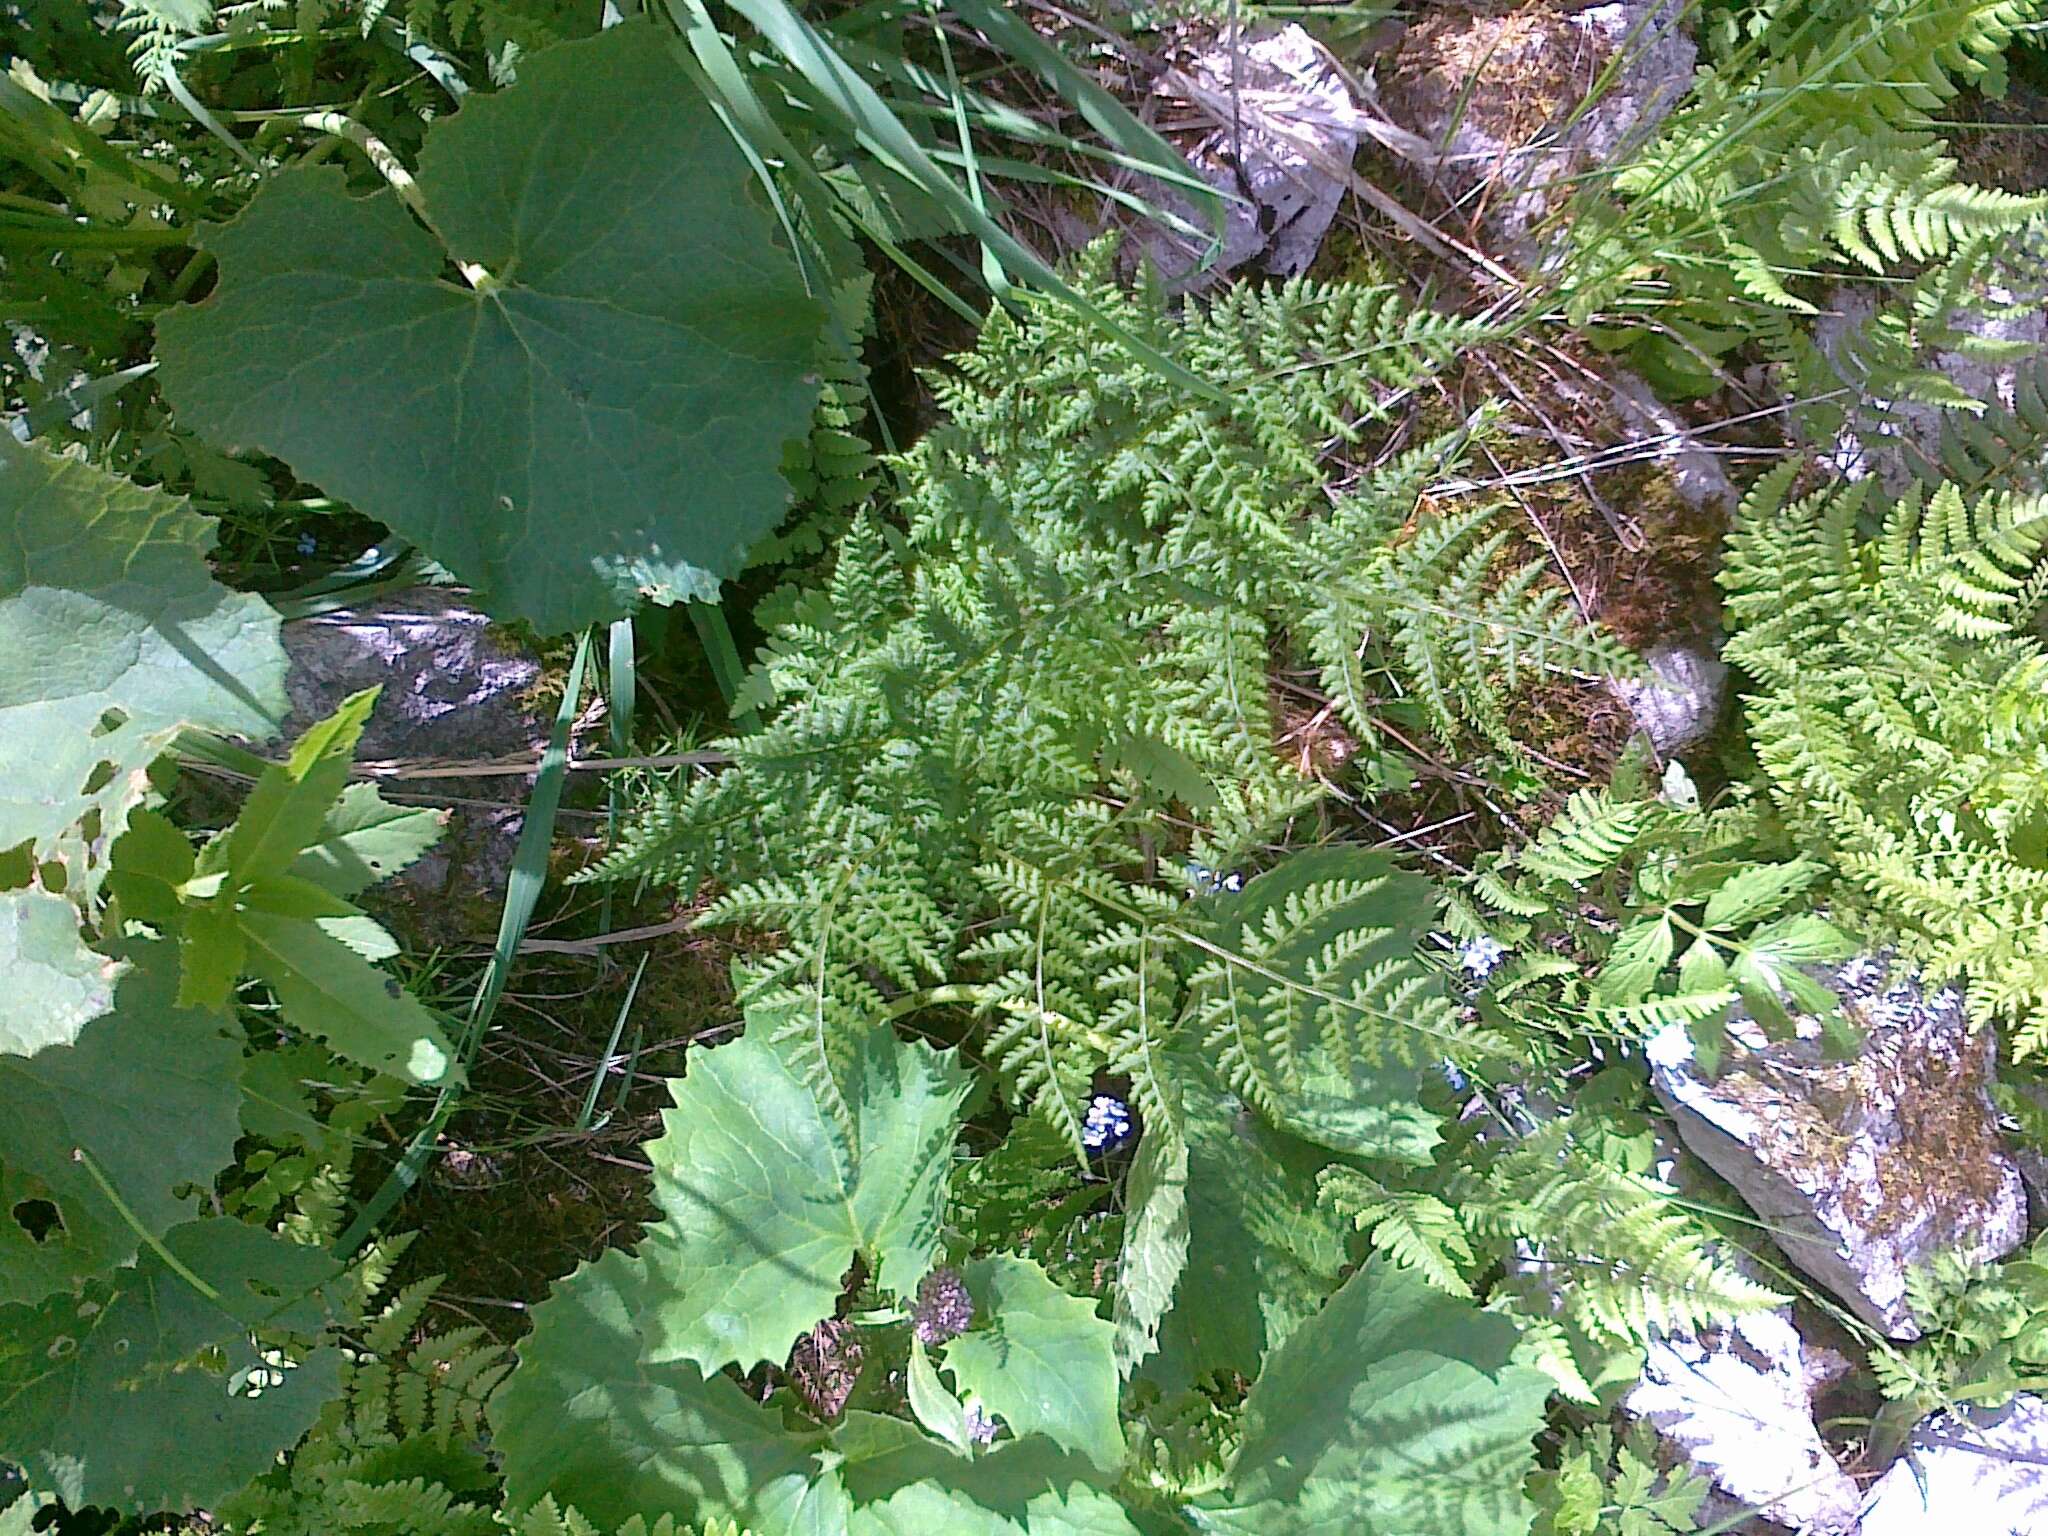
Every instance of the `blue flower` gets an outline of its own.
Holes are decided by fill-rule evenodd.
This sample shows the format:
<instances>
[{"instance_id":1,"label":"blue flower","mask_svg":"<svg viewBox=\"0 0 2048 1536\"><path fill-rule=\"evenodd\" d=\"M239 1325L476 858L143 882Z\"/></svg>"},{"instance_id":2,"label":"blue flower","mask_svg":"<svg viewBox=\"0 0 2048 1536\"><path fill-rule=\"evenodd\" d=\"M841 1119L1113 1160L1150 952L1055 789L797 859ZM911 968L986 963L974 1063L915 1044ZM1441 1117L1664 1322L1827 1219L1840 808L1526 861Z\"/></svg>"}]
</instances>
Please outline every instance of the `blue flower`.
<instances>
[{"instance_id":1,"label":"blue flower","mask_svg":"<svg viewBox=\"0 0 2048 1536\"><path fill-rule=\"evenodd\" d=\"M1460 967L1473 982L1485 982L1511 957L1508 948L1489 935L1482 935L1466 941L1459 947L1458 958Z\"/></svg>"},{"instance_id":2,"label":"blue flower","mask_svg":"<svg viewBox=\"0 0 2048 1536\"><path fill-rule=\"evenodd\" d=\"M1116 1150L1133 1138L1134 1129L1128 1105L1123 1101L1108 1094L1098 1094L1092 1098L1085 1115L1082 1136L1083 1147L1092 1154L1102 1154Z\"/></svg>"}]
</instances>

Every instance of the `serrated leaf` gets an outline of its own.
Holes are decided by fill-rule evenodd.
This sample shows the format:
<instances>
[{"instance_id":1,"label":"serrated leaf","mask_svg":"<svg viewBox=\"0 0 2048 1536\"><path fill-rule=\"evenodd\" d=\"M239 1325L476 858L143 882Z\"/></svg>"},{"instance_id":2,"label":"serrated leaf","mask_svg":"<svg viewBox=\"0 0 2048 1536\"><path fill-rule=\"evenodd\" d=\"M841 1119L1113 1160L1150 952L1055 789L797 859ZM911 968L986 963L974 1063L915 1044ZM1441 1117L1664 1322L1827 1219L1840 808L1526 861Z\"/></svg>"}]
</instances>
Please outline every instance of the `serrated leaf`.
<instances>
[{"instance_id":1,"label":"serrated leaf","mask_svg":"<svg viewBox=\"0 0 2048 1536\"><path fill-rule=\"evenodd\" d=\"M852 1505L845 1536L1122 1536L1136 1536L1136 1526L1115 1499L1098 1485L1088 1463L1059 1453L1043 1439L1002 1443L970 1460L959 1457L899 1418L855 1411L833 1436L833 1452L844 1458L840 1471ZM813 1536L819 1526L760 1525L760 1536Z\"/></svg>"},{"instance_id":2,"label":"serrated leaf","mask_svg":"<svg viewBox=\"0 0 2048 1536\"><path fill-rule=\"evenodd\" d=\"M1251 1536L1414 1536L1525 1536L1534 1513L1521 1488L1534 1463L1533 1436L1542 1428L1549 1383L1542 1374L1510 1362L1518 1333L1509 1321L1433 1291L1415 1276L1374 1259L1352 1276L1316 1317L1295 1332L1267 1363L1246 1403L1244 1441L1232 1465L1230 1492L1197 1513L1202 1529Z\"/></svg>"},{"instance_id":3,"label":"serrated leaf","mask_svg":"<svg viewBox=\"0 0 2048 1536\"><path fill-rule=\"evenodd\" d=\"M1750 933L1745 948L1777 972L1790 972L1794 967L1839 961L1854 953L1856 948L1854 941L1828 921L1813 914L1802 914L1779 919Z\"/></svg>"},{"instance_id":4,"label":"serrated leaf","mask_svg":"<svg viewBox=\"0 0 2048 1536\"><path fill-rule=\"evenodd\" d=\"M225 1007L247 963L247 939L238 915L231 907L210 903L185 905L177 940L180 954L180 982L177 1006L189 1008L218 1009Z\"/></svg>"},{"instance_id":5,"label":"serrated leaf","mask_svg":"<svg viewBox=\"0 0 2048 1536\"><path fill-rule=\"evenodd\" d=\"M843 1089L850 1125L843 1126L786 1043L772 1043L769 1022L755 1013L740 1040L690 1055L685 1076L670 1083L676 1107L664 1113L665 1134L645 1148L655 1171L653 1199L667 1218L644 1242L642 1255L691 1279L660 1307L648 1348L651 1363L691 1360L705 1370L783 1361L796 1337L830 1314L857 1252L886 1290L909 1296L935 1259L958 1113L971 1081L959 1063L921 1043L900 1041L884 1026L872 1030Z\"/></svg>"},{"instance_id":6,"label":"serrated leaf","mask_svg":"<svg viewBox=\"0 0 2048 1536\"><path fill-rule=\"evenodd\" d=\"M307 729L293 745L287 762L266 766L225 836L210 844L200 866L202 870L225 868L234 883L247 885L284 874L307 846L315 841L347 782L355 748L378 695L374 687L350 696L332 713Z\"/></svg>"},{"instance_id":7,"label":"serrated leaf","mask_svg":"<svg viewBox=\"0 0 2048 1536\"><path fill-rule=\"evenodd\" d=\"M247 938L246 968L272 988L289 1023L325 1041L339 1055L415 1083L434 1084L446 1081L457 1070L446 1038L436 1018L392 977L313 923L252 909L239 913L239 931Z\"/></svg>"},{"instance_id":8,"label":"serrated leaf","mask_svg":"<svg viewBox=\"0 0 2048 1536\"><path fill-rule=\"evenodd\" d=\"M108 891L120 902L125 917L172 929L182 920L179 889L194 873L195 855L190 839L169 818L154 810L138 809L130 813L126 828L112 846L112 863L107 878Z\"/></svg>"},{"instance_id":9,"label":"serrated leaf","mask_svg":"<svg viewBox=\"0 0 2048 1536\"><path fill-rule=\"evenodd\" d=\"M346 899L410 866L442 837L447 813L433 809L392 805L383 799L373 783L356 783L347 787L327 815L316 840L306 846L291 868L291 874L311 881Z\"/></svg>"},{"instance_id":10,"label":"serrated leaf","mask_svg":"<svg viewBox=\"0 0 2048 1536\"><path fill-rule=\"evenodd\" d=\"M1638 1001L1649 993L1672 956L1675 946L1675 931L1669 917L1643 918L1620 933L1594 983L1594 997L1602 1004L1612 1006Z\"/></svg>"},{"instance_id":11,"label":"serrated leaf","mask_svg":"<svg viewBox=\"0 0 2048 1536\"><path fill-rule=\"evenodd\" d=\"M99 812L99 836L116 837L148 788L142 773L182 725L261 738L274 734L285 707L277 615L261 598L229 591L212 580L204 559L214 540L214 524L178 500L0 433L0 684L0 850L29 842L38 859L60 858L69 869L73 897L95 889L101 872L89 842L73 830L89 811Z\"/></svg>"},{"instance_id":12,"label":"serrated leaf","mask_svg":"<svg viewBox=\"0 0 2048 1536\"><path fill-rule=\"evenodd\" d=\"M295 1366L249 1381L246 1373L263 1365L249 1334L257 1326L317 1331L329 1318L320 1288L339 1276L341 1265L322 1249L293 1244L235 1220L211 1218L174 1227L162 1239L167 1251L218 1294L211 1300L146 1249L135 1268L34 1306L0 1307L0 1454L29 1466L37 1484L55 1491L74 1507L92 1503L130 1511L187 1510L211 1503L273 1466L277 1452L298 1441L339 1386L339 1350L316 1347Z\"/></svg>"},{"instance_id":13,"label":"serrated leaf","mask_svg":"<svg viewBox=\"0 0 2048 1536\"><path fill-rule=\"evenodd\" d=\"M963 1274L982 1324L947 1344L943 1362L962 1394L976 1399L1018 1437L1041 1433L1064 1450L1086 1457L1108 1474L1122 1463L1125 1448L1118 1420L1119 1375L1114 1355L1115 1326L1097 1315L1094 1302L1064 1293L1034 1261L997 1255L968 1264Z\"/></svg>"},{"instance_id":14,"label":"serrated leaf","mask_svg":"<svg viewBox=\"0 0 2048 1536\"><path fill-rule=\"evenodd\" d=\"M1721 885L1707 900L1704 919L1708 927L1721 927L1766 916L1781 909L1785 902L1813 885L1825 870L1813 861L1802 859L1744 869Z\"/></svg>"},{"instance_id":15,"label":"serrated leaf","mask_svg":"<svg viewBox=\"0 0 2048 1536\"><path fill-rule=\"evenodd\" d=\"M563 1281L536 1311L516 1369L490 1406L494 1445L504 1458L508 1506L523 1509L550 1495L607 1529L653 1510L686 1510L699 1522L729 1519L758 1536L1132 1536L1135 1528L1086 1462L1061 1454L1042 1438L998 1445L969 1460L899 1418L854 1409L832 1434L788 1430L778 1410L755 1402L723 1374L705 1378L691 1362L651 1363L640 1350L652 1317L673 1295L680 1277L660 1263L615 1251Z\"/></svg>"},{"instance_id":16,"label":"serrated leaf","mask_svg":"<svg viewBox=\"0 0 2048 1536\"><path fill-rule=\"evenodd\" d=\"M835 1475L814 1468L825 1437L786 1432L778 1412L753 1401L722 1374L707 1378L686 1360L657 1365L644 1359L642 1345L654 1313L674 1295L683 1276L616 1249L565 1279L534 1311L532 1332L521 1344L519 1364L489 1407L495 1449L503 1457L508 1505L518 1510L549 1494L602 1525L615 1526L650 1511L687 1510L694 1519L730 1518L759 1533L795 1529L807 1514L821 1533L844 1529L847 1501Z\"/></svg>"},{"instance_id":17,"label":"serrated leaf","mask_svg":"<svg viewBox=\"0 0 2048 1536\"><path fill-rule=\"evenodd\" d=\"M0 970L7 982L0 994L0 1055L26 1055L74 1040L87 1022L105 1013L112 1005L119 963L88 948L80 931L79 913L70 901L39 889L0 891Z\"/></svg>"},{"instance_id":18,"label":"serrated leaf","mask_svg":"<svg viewBox=\"0 0 2048 1536\"><path fill-rule=\"evenodd\" d=\"M818 390L814 367L825 312L807 296L741 152L652 23L632 22L521 58L517 85L477 95L427 133L415 180L432 232L390 192L355 200L334 166L274 172L239 217L198 236L221 264L218 292L204 304L164 313L157 328L164 391L184 423L226 445L259 447L407 538L490 597L493 610L551 634L626 615L644 591L664 600L711 599L788 509L788 488L777 472L785 441L805 434ZM480 264L489 275L474 289L443 278L449 261Z\"/></svg>"},{"instance_id":19,"label":"serrated leaf","mask_svg":"<svg viewBox=\"0 0 2048 1536\"><path fill-rule=\"evenodd\" d=\"M232 1157L238 1126L237 1068L241 1038L221 1016L175 1008L176 958L167 942L131 946L128 969L115 989L112 1012L87 1024L73 1044L50 1047L29 1058L0 1056L0 1254L0 1302L31 1302L130 1260L138 1249L138 1235L74 1154L83 1148L138 1221L153 1235L191 1214L194 1202L182 1187L206 1188ZM47 1217L32 1230L25 1217Z\"/></svg>"},{"instance_id":20,"label":"serrated leaf","mask_svg":"<svg viewBox=\"0 0 2048 1536\"><path fill-rule=\"evenodd\" d=\"M1126 1209L1123 1246L1118 1269L1112 1319L1116 1329L1115 1352L1119 1370L1127 1374L1157 1347L1160 1326L1171 1306L1189 1255L1190 1229L1187 1194L1189 1155L1186 1142L1168 1127L1154 1127L1141 1142L1126 1182Z\"/></svg>"},{"instance_id":21,"label":"serrated leaf","mask_svg":"<svg viewBox=\"0 0 2048 1536\"><path fill-rule=\"evenodd\" d=\"M1269 1128L1236 1098L1223 1092L1206 1069L1192 1065L1185 1073L1185 1122L1189 1151L1188 1202L1189 1256L1173 1307L1161 1327L1158 1352L1139 1372L1173 1387L1185 1385L1213 1370L1254 1375L1270 1350L1315 1310L1334 1287L1347 1256L1343 1228L1316 1200L1316 1175L1328 1154Z\"/></svg>"}]
</instances>

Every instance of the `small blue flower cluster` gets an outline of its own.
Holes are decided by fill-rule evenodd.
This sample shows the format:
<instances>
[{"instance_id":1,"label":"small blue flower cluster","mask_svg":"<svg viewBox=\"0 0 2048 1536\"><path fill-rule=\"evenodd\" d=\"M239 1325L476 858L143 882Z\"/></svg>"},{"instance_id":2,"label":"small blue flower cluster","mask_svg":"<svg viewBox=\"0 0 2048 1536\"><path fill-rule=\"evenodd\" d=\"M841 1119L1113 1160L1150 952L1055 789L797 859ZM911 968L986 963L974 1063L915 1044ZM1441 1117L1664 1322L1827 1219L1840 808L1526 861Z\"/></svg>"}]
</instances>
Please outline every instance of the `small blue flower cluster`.
<instances>
[{"instance_id":1,"label":"small blue flower cluster","mask_svg":"<svg viewBox=\"0 0 2048 1536\"><path fill-rule=\"evenodd\" d=\"M1244 882L1242 874L1235 871L1220 873L1198 862L1190 861L1185 870L1191 890L1196 894L1234 893L1242 889Z\"/></svg>"},{"instance_id":2,"label":"small blue flower cluster","mask_svg":"<svg viewBox=\"0 0 2048 1536\"><path fill-rule=\"evenodd\" d=\"M1465 942L1460 946L1458 956L1460 968L1474 983L1482 983L1491 977L1510 957L1509 949L1491 936L1482 935Z\"/></svg>"},{"instance_id":3,"label":"small blue flower cluster","mask_svg":"<svg viewBox=\"0 0 2048 1536\"><path fill-rule=\"evenodd\" d=\"M1128 1104L1112 1095L1098 1094L1092 1098L1087 1110L1082 1131L1082 1143L1091 1154L1102 1154L1115 1151L1131 1139L1134 1131Z\"/></svg>"}]
</instances>

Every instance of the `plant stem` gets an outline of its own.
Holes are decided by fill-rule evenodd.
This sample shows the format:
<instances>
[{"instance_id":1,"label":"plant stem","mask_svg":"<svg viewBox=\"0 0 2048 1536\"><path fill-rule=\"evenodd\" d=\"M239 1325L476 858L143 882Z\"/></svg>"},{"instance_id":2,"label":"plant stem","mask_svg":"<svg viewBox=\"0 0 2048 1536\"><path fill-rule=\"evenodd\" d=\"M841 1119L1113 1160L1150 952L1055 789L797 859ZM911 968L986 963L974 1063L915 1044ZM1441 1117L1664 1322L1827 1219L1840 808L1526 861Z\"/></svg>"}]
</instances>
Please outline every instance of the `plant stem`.
<instances>
[{"instance_id":1,"label":"plant stem","mask_svg":"<svg viewBox=\"0 0 2048 1536\"><path fill-rule=\"evenodd\" d=\"M345 140L359 148L392 189L428 230L446 247L448 243L435 224L415 179L393 150L361 124L339 112L321 111L307 114L299 120L304 127ZM495 285L496 280L482 265L455 258L455 264L472 287L480 291Z\"/></svg>"},{"instance_id":2,"label":"plant stem","mask_svg":"<svg viewBox=\"0 0 2048 1536\"><path fill-rule=\"evenodd\" d=\"M105 1197L146 1246L174 1273L210 1301L218 1303L221 1299L220 1293L172 1254L159 1238L147 1230L113 1186L90 1153L82 1147L74 1147L72 1154L73 1161L84 1167Z\"/></svg>"}]
</instances>

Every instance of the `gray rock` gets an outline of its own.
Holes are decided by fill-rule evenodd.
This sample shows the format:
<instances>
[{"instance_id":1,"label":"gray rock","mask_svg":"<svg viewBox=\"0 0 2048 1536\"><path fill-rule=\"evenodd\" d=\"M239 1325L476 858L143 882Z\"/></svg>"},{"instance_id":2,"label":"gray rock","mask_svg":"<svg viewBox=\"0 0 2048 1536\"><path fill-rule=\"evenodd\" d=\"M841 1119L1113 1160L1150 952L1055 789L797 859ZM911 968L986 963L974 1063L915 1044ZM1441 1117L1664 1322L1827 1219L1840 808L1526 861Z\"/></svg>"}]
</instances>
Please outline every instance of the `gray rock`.
<instances>
[{"instance_id":1,"label":"gray rock","mask_svg":"<svg viewBox=\"0 0 2048 1536\"><path fill-rule=\"evenodd\" d=\"M2012 409L2021 368L2032 367L2048 344L2048 291L2020 292L1993 284L1981 292L1990 312L1958 314L1953 327L1964 339L1957 347L1936 351L1925 363L1973 401ZM1896 495L1913 482L1938 473L1945 430L1955 411L1941 406L1913 401L1873 398L1858 404L1833 443L1822 445L1824 459L1847 479L1875 476L1887 493ZM1894 302L1886 290L1862 285L1836 288L1812 329L1821 352L1843 367L1845 345Z\"/></svg>"},{"instance_id":2,"label":"gray rock","mask_svg":"<svg viewBox=\"0 0 2048 1536\"><path fill-rule=\"evenodd\" d=\"M1906 1453L1870 1488L1862 1513L1860 1536L2030 1536L2048 1530L2048 1401L2022 1394L2001 1408L1937 1415L1921 1423Z\"/></svg>"},{"instance_id":3,"label":"gray rock","mask_svg":"<svg viewBox=\"0 0 2048 1536\"><path fill-rule=\"evenodd\" d=\"M453 592L423 586L391 594L363 606L290 622L282 630L290 665L285 684L292 708L285 727L288 739L331 712L348 696L372 685L383 688L357 751L359 760L459 763L531 758L544 746L549 724L529 700L541 672L540 661ZM393 781L386 790L454 807L442 842L401 876L409 911L399 925L432 942L490 932L510 869L528 779L517 774Z\"/></svg>"},{"instance_id":4,"label":"gray rock","mask_svg":"<svg viewBox=\"0 0 2048 1536\"><path fill-rule=\"evenodd\" d=\"M1670 756L1709 737L1718 723L1727 680L1727 667L1704 646L1667 644L1654 647L1643 657L1649 673L1646 678L1617 680L1612 686L1617 697L1628 708L1660 756Z\"/></svg>"},{"instance_id":5,"label":"gray rock","mask_svg":"<svg viewBox=\"0 0 2048 1536\"><path fill-rule=\"evenodd\" d=\"M1828 1450L1812 1417L1811 1394L1827 1363L1805 1350L1788 1307L1740 1318L1726 1329L1704 1336L1679 1333L1660 1336L1647 1352L1643 1377L1623 1400L1624 1411L1651 1424L1729 1499L1774 1522L1814 1536L1848 1536L1856 1530L1859 1491Z\"/></svg>"},{"instance_id":6,"label":"gray rock","mask_svg":"<svg viewBox=\"0 0 2048 1536\"><path fill-rule=\"evenodd\" d=\"M1277 29L1224 30L1181 67L1167 72L1155 87L1155 102L1163 110L1192 115L1199 128L1182 147L1195 171L1228 197L1221 251L1209 267L1199 265L1208 247L1205 221L1186 196L1147 177L1133 190L1206 233L1198 239L1147 220L1125 219L1106 210L1092 225L1066 208L1059 220L1064 241L1083 245L1115 221L1131 231L1123 253L1128 263L1150 262L1169 292L1199 292L1260 257L1267 272L1295 276L1309 267L1348 187L1348 174L1368 119L1361 113L1343 74L1308 33L1292 23Z\"/></svg>"},{"instance_id":7,"label":"gray rock","mask_svg":"<svg viewBox=\"0 0 2048 1536\"><path fill-rule=\"evenodd\" d=\"M1607 382L1607 399L1637 444L1669 472L1676 492L1687 505L1696 509L1712 505L1732 510L1740 496L1721 459L1637 374L1618 369Z\"/></svg>"},{"instance_id":8,"label":"gray rock","mask_svg":"<svg viewBox=\"0 0 2048 1536\"><path fill-rule=\"evenodd\" d=\"M294 735L330 712L348 695L372 685L384 689L363 735L358 757L370 759L494 759L536 751L546 736L546 726L524 700L541 675L539 659L510 641L485 615L445 589L421 587L390 594L370 604L287 623L282 636L292 663L286 685L292 708L285 730Z\"/></svg>"},{"instance_id":9,"label":"gray rock","mask_svg":"<svg viewBox=\"0 0 2048 1536\"><path fill-rule=\"evenodd\" d=\"M1790 1260L1893 1339L1917 1338L1920 1330L1905 1301L1907 1272L1946 1250L1983 1262L2012 1251L2026 1236L2025 1204L2020 1175L2001 1142L1989 1093L1996 1042L1988 1028L1972 1033L1957 989L1924 990L1907 971L1893 977L1887 956L1863 956L1819 977L1841 996L1845 1014L1864 1032L1864 1046L1851 1061L1827 1060L1816 1020L1802 1019L1797 1039L1774 1044L1744 1015L1729 1024L1730 1047L1717 1080L1703 1075L1684 1027L1662 1029L1647 1045L1652 1084L1687 1146L1740 1192Z\"/></svg>"},{"instance_id":10,"label":"gray rock","mask_svg":"<svg viewBox=\"0 0 2048 1536\"><path fill-rule=\"evenodd\" d=\"M1427 168L1448 197L1482 211L1478 221L1500 254L1529 264L1538 257L1532 230L1551 210L1551 189L1588 168L1608 165L1648 139L1690 87L1698 50L1680 25L1684 8L1674 0L1616 0L1587 8L1519 8L1486 15L1455 7L1428 12L1410 30L1385 86L1395 119L1443 150ZM1574 119L1590 88L1622 49L1627 53L1598 98Z\"/></svg>"}]
</instances>

